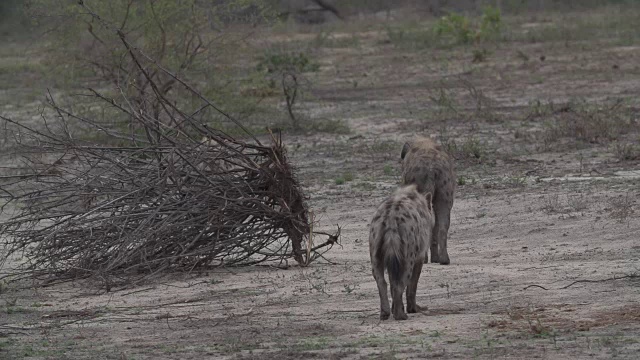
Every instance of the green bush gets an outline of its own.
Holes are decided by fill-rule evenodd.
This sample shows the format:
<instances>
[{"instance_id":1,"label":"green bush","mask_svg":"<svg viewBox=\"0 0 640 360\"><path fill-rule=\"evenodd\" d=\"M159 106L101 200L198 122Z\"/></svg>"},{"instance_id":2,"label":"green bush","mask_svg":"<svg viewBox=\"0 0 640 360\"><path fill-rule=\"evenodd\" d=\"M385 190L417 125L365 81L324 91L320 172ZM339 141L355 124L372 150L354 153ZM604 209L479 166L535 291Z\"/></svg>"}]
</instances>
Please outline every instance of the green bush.
<instances>
[{"instance_id":1,"label":"green bush","mask_svg":"<svg viewBox=\"0 0 640 360\"><path fill-rule=\"evenodd\" d=\"M261 72L274 73L279 73L289 71L297 73L310 72L315 72L319 70L319 64L309 58L308 54L301 52L297 53L281 52L275 52L272 49L258 58L258 62L256 69Z\"/></svg>"},{"instance_id":2,"label":"green bush","mask_svg":"<svg viewBox=\"0 0 640 360\"><path fill-rule=\"evenodd\" d=\"M214 94L218 106L236 118L255 101L252 97L239 96L246 73L233 59L244 56L244 47L238 47L238 40L247 35L235 27L231 28L231 23L252 23L268 20L271 14L262 0L235 0L222 2L211 0L170 0L136 1L124 0L90 1L29 0L29 13L47 36L48 51L44 65L48 66L47 73L59 84L68 84L71 88L85 87L84 82L99 78L103 83L93 87L114 90L107 94L120 103L128 102L135 106L155 109L152 113L161 113L161 106L150 93L156 91L171 102L180 102L187 111L198 110L199 101L188 94L173 77L155 69L152 63L156 63L196 87L203 94ZM127 54L128 51L118 33L126 34L128 45L142 52L137 56L147 71L141 71ZM211 121L216 112L208 108L196 111L198 118ZM100 113L104 109L89 105L88 110ZM151 77L156 86L153 90L145 76ZM112 121L125 122L130 119L122 117ZM234 103L222 103L221 98Z\"/></svg>"},{"instance_id":3,"label":"green bush","mask_svg":"<svg viewBox=\"0 0 640 360\"><path fill-rule=\"evenodd\" d=\"M439 19L434 26L433 30L437 37L456 44L467 44L472 42L475 40L476 30L474 30L470 20L465 16L455 13L451 13L444 16Z\"/></svg>"},{"instance_id":4,"label":"green bush","mask_svg":"<svg viewBox=\"0 0 640 360\"><path fill-rule=\"evenodd\" d=\"M501 33L503 26L501 13L498 8L487 6L484 10L479 22L472 20L466 16L454 13L450 13L438 19L433 28L433 32L440 41L448 44L455 45L475 43L493 39Z\"/></svg>"},{"instance_id":5,"label":"green bush","mask_svg":"<svg viewBox=\"0 0 640 360\"><path fill-rule=\"evenodd\" d=\"M503 26L500 9L490 6L484 8L479 31L480 36L485 39L492 37L501 32Z\"/></svg>"}]
</instances>

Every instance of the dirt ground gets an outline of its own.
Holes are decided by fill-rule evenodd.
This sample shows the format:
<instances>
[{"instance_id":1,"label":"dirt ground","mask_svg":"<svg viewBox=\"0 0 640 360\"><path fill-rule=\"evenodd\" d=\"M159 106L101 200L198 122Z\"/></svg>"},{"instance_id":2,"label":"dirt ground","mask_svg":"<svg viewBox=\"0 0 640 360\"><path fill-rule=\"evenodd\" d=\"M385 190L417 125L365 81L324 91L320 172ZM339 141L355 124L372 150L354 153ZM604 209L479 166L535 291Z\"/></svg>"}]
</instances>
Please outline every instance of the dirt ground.
<instances>
[{"instance_id":1,"label":"dirt ground","mask_svg":"<svg viewBox=\"0 0 640 360\"><path fill-rule=\"evenodd\" d=\"M565 34L530 30L556 26L571 19L598 19L612 15L606 12L571 14L561 17L550 14L505 19L513 33L510 41L446 48L419 47L390 40L384 28L364 22L329 30L328 42L315 51L321 71L308 75L313 85L300 110L309 119L333 119L346 123L349 133L316 133L285 135L289 153L307 193L319 230L334 231L336 223L342 226L341 244L307 268L263 266L213 270L206 273L174 275L136 288L106 293L82 282L70 283L34 290L4 288L0 295L0 359L299 359L490 358L519 359L637 359L640 355L640 220L638 216L640 185L640 148L640 115L637 95L640 88L640 35L623 41L608 28L581 38L580 28ZM428 309L403 321L379 321L379 300L368 256L368 223L377 205L397 186L401 144L415 134L435 137L455 153L459 178L449 240L450 266L426 264L418 288L417 301ZM285 29L264 38L286 42L316 41L317 29ZM571 116L599 123L595 136L582 137L586 131L553 127ZM618 125L605 122L612 118L629 120L629 126L608 139L598 136ZM474 50L489 49L484 60L473 62ZM620 149L630 149L627 157ZM405 26L398 20L392 26Z\"/></svg>"}]
</instances>

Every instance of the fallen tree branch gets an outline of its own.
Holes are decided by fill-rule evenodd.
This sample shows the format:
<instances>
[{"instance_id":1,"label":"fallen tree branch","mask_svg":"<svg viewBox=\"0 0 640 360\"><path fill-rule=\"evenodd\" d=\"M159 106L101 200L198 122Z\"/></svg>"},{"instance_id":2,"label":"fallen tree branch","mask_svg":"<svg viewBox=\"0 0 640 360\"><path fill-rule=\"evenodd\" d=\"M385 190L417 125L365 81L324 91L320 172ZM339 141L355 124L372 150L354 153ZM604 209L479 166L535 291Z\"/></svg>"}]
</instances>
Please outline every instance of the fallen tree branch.
<instances>
[{"instance_id":1,"label":"fallen tree branch","mask_svg":"<svg viewBox=\"0 0 640 360\"><path fill-rule=\"evenodd\" d=\"M42 113L42 126L28 126L3 116L4 123L16 126L24 133L17 142L26 175L12 178L13 182L0 184L0 199L4 200L2 211L7 220L0 224L0 239L8 252L4 259L15 255L24 260L20 268L3 278L11 280L23 279L27 276L43 280L42 285L89 277L98 280L107 291L137 284L150 277L174 270L191 271L213 267L252 265L272 261L281 263L292 257L302 266L308 265L339 242L340 229L320 245L313 246L313 232L303 191L288 160L281 134L269 132L269 137L261 142L239 122L229 116L186 82L132 45L123 32L105 22L81 1L80 5L99 23L120 39L125 52L146 82L143 93L136 95L155 105L129 99L121 88L118 101L92 89L85 96L99 101L115 120L110 125L88 113L79 114L57 103L50 92L47 98L51 119ZM214 109L230 120L243 137L235 139L224 127L215 128L193 117L206 106ZM179 99L169 99L151 73L162 72L184 87L190 98L181 108ZM193 99L200 99L200 104L190 104Z\"/></svg>"}]
</instances>

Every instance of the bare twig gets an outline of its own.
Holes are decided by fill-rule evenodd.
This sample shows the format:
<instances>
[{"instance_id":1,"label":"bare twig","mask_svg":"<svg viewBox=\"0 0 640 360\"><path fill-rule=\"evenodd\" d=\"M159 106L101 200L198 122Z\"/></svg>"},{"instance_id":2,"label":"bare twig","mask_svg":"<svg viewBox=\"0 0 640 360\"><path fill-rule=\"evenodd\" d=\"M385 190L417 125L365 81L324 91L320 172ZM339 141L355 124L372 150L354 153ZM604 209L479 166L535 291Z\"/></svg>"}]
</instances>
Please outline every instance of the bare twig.
<instances>
[{"instance_id":1,"label":"bare twig","mask_svg":"<svg viewBox=\"0 0 640 360\"><path fill-rule=\"evenodd\" d=\"M581 283L598 283L626 279L632 279L639 278L640 275L636 274L631 274L629 275L619 276L615 276L610 278L595 280L583 279L585 280L577 280L565 286L555 289L556 290L561 290L566 289L576 284ZM553 289L549 289L543 286L536 284L532 284L527 286L522 290L526 290L530 288L539 288L547 291L550 290L555 290Z\"/></svg>"}]
</instances>

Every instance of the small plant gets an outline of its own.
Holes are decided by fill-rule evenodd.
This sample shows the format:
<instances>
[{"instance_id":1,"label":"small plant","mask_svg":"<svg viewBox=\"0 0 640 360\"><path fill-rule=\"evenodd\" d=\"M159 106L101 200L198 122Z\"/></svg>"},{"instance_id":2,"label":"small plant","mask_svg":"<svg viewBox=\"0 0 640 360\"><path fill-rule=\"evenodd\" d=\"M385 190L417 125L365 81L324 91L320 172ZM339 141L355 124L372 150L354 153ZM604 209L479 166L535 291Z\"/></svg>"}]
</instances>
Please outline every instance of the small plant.
<instances>
[{"instance_id":1,"label":"small plant","mask_svg":"<svg viewBox=\"0 0 640 360\"><path fill-rule=\"evenodd\" d=\"M473 51L473 55L472 62L475 63L480 63L486 61L487 57L489 56L489 52L488 50L484 48L479 48L481 49L474 49Z\"/></svg>"},{"instance_id":2,"label":"small plant","mask_svg":"<svg viewBox=\"0 0 640 360\"><path fill-rule=\"evenodd\" d=\"M297 100L302 97L303 92L309 86L309 82L302 74L306 72L314 72L319 70L319 64L311 59L306 53L302 52L295 53L291 52L277 51L269 50L258 58L258 62L256 68L259 74L264 74L264 80L269 85L263 93L270 94L277 84L280 84L283 93L287 111L294 130L300 130L302 126L299 116L295 114L294 109Z\"/></svg>"},{"instance_id":3,"label":"small plant","mask_svg":"<svg viewBox=\"0 0 640 360\"><path fill-rule=\"evenodd\" d=\"M462 80L462 84L469 94L475 103L475 112L474 116L485 121L490 122L495 122L500 120L499 115L494 111L495 105L493 99L484 94L484 92L472 83L466 80Z\"/></svg>"},{"instance_id":4,"label":"small plant","mask_svg":"<svg viewBox=\"0 0 640 360\"><path fill-rule=\"evenodd\" d=\"M455 97L454 90L450 89L446 84L442 83L431 91L428 96L433 105L432 107L434 112L435 117L441 124L445 124L451 119L460 117L459 105ZM428 124L425 124L423 130L427 129ZM443 125L442 132L446 130Z\"/></svg>"},{"instance_id":5,"label":"small plant","mask_svg":"<svg viewBox=\"0 0 640 360\"><path fill-rule=\"evenodd\" d=\"M336 185L342 185L346 183L346 182L350 182L354 180L354 176L351 172L347 172L342 175L336 178L334 181Z\"/></svg>"},{"instance_id":6,"label":"small plant","mask_svg":"<svg viewBox=\"0 0 640 360\"><path fill-rule=\"evenodd\" d=\"M469 44L475 42L480 42L496 38L501 33L503 26L500 9L488 6L484 8L480 21L473 21L466 16L454 13L450 13L440 18L433 27L433 31L436 37L449 44L454 45Z\"/></svg>"},{"instance_id":7,"label":"small plant","mask_svg":"<svg viewBox=\"0 0 640 360\"><path fill-rule=\"evenodd\" d=\"M531 120L539 118L543 118L548 116L554 112L553 107L554 107L552 102L545 103L537 99L533 101L529 102L529 111L525 119L527 120Z\"/></svg>"},{"instance_id":8,"label":"small plant","mask_svg":"<svg viewBox=\"0 0 640 360\"><path fill-rule=\"evenodd\" d=\"M524 176L510 176L505 179L505 183L511 187L515 187L517 188L526 186L526 177Z\"/></svg>"},{"instance_id":9,"label":"small plant","mask_svg":"<svg viewBox=\"0 0 640 360\"><path fill-rule=\"evenodd\" d=\"M549 327L542 324L539 317L535 314L535 319L532 319L531 316L525 316L525 318L529 324L529 328L534 337L544 338L549 337L555 337L555 330Z\"/></svg>"},{"instance_id":10,"label":"small plant","mask_svg":"<svg viewBox=\"0 0 640 360\"><path fill-rule=\"evenodd\" d=\"M453 90L446 88L443 83L442 85L438 86L434 93L429 95L429 99L437 106L443 110L449 111L453 113L458 113L458 104L453 95Z\"/></svg>"},{"instance_id":11,"label":"small plant","mask_svg":"<svg viewBox=\"0 0 640 360\"><path fill-rule=\"evenodd\" d=\"M484 146L477 138L470 137L462 144L461 148L461 152L464 158L469 158L482 159L487 151Z\"/></svg>"},{"instance_id":12,"label":"small plant","mask_svg":"<svg viewBox=\"0 0 640 360\"><path fill-rule=\"evenodd\" d=\"M549 121L544 122L543 141L547 143L552 143L563 137L568 137L589 143L606 143L618 139L620 135L639 130L638 124L634 119L630 108L623 106L623 101L619 99L612 102L595 103L584 100L572 101L557 108L553 105ZM622 157L629 155L628 151L633 149L621 146L618 153Z\"/></svg>"},{"instance_id":13,"label":"small plant","mask_svg":"<svg viewBox=\"0 0 640 360\"><path fill-rule=\"evenodd\" d=\"M543 201L543 205L541 209L548 214L551 214L559 212L561 210L561 206L559 198L560 197L556 194L552 194L547 196L546 196Z\"/></svg>"},{"instance_id":14,"label":"small plant","mask_svg":"<svg viewBox=\"0 0 640 360\"><path fill-rule=\"evenodd\" d=\"M634 144L628 143L616 142L614 145L614 154L617 159L621 161L633 160L640 159L640 146Z\"/></svg>"},{"instance_id":15,"label":"small plant","mask_svg":"<svg viewBox=\"0 0 640 360\"><path fill-rule=\"evenodd\" d=\"M301 73L306 72L314 72L318 71L320 67L318 63L310 59L309 55L302 52L296 53L282 52L268 51L258 58L258 63L256 66L257 71L270 73L289 72Z\"/></svg>"},{"instance_id":16,"label":"small plant","mask_svg":"<svg viewBox=\"0 0 640 360\"><path fill-rule=\"evenodd\" d=\"M362 152L371 158L372 163L383 163L387 162L392 159L397 159L398 153L396 153L397 149L399 148L399 144L395 141L386 139L382 139L376 135L371 141L367 141L363 146Z\"/></svg>"},{"instance_id":17,"label":"small plant","mask_svg":"<svg viewBox=\"0 0 640 360\"><path fill-rule=\"evenodd\" d=\"M302 339L296 346L301 350L306 351L310 351L326 349L330 346L330 339L326 337L314 337L310 338Z\"/></svg>"},{"instance_id":18,"label":"small plant","mask_svg":"<svg viewBox=\"0 0 640 360\"><path fill-rule=\"evenodd\" d=\"M429 46L433 43L434 35L431 30L416 26L393 27L389 26L386 29L387 41L397 48L402 48L412 50L421 49Z\"/></svg>"},{"instance_id":19,"label":"small plant","mask_svg":"<svg viewBox=\"0 0 640 360\"><path fill-rule=\"evenodd\" d=\"M359 182L355 184L354 183L354 187L362 191L370 192L375 190L377 189L376 185L370 182Z\"/></svg>"},{"instance_id":20,"label":"small plant","mask_svg":"<svg viewBox=\"0 0 640 360\"><path fill-rule=\"evenodd\" d=\"M483 10L483 15L482 13L479 35L481 38L485 39L493 37L501 32L503 26L500 9L496 7L486 6Z\"/></svg>"},{"instance_id":21,"label":"small plant","mask_svg":"<svg viewBox=\"0 0 640 360\"><path fill-rule=\"evenodd\" d=\"M522 51L518 49L516 52L516 53L517 58L525 62L529 61L529 56Z\"/></svg>"},{"instance_id":22,"label":"small plant","mask_svg":"<svg viewBox=\"0 0 640 360\"><path fill-rule=\"evenodd\" d=\"M451 156L459 160L472 160L482 164L485 161L487 152L487 148L485 144L475 137L471 136L466 139L460 144L442 133L439 135L440 141L445 151Z\"/></svg>"},{"instance_id":23,"label":"small plant","mask_svg":"<svg viewBox=\"0 0 640 360\"><path fill-rule=\"evenodd\" d=\"M383 171L384 175L389 176L393 175L393 167L391 165L387 164L386 164L383 169Z\"/></svg>"},{"instance_id":24,"label":"small plant","mask_svg":"<svg viewBox=\"0 0 640 360\"><path fill-rule=\"evenodd\" d=\"M7 305L4 310L5 313L8 314L27 313L31 312L31 310L23 307L17 306L11 306Z\"/></svg>"},{"instance_id":25,"label":"small plant","mask_svg":"<svg viewBox=\"0 0 640 360\"><path fill-rule=\"evenodd\" d=\"M633 206L634 202L633 198L628 193L624 196L621 196L610 199L609 203L611 207L610 212L610 217L617 220L620 223L624 223L634 212Z\"/></svg>"},{"instance_id":26,"label":"small plant","mask_svg":"<svg viewBox=\"0 0 640 360\"><path fill-rule=\"evenodd\" d=\"M468 176L460 175L459 175L457 179L457 183L459 186L470 185L475 185L476 183L476 178Z\"/></svg>"},{"instance_id":27,"label":"small plant","mask_svg":"<svg viewBox=\"0 0 640 360\"><path fill-rule=\"evenodd\" d=\"M401 28L395 28L387 25L386 30L386 34L388 38L389 42L390 42L395 45L401 43L405 40L406 36L406 30L405 30Z\"/></svg>"},{"instance_id":28,"label":"small plant","mask_svg":"<svg viewBox=\"0 0 640 360\"><path fill-rule=\"evenodd\" d=\"M316 36L313 42L313 45L317 47L323 47L327 46L330 42L332 38L332 36L330 32L324 31L320 31Z\"/></svg>"},{"instance_id":29,"label":"small plant","mask_svg":"<svg viewBox=\"0 0 640 360\"><path fill-rule=\"evenodd\" d=\"M344 287L343 292L350 294L358 288L358 285L356 284L345 284Z\"/></svg>"},{"instance_id":30,"label":"small plant","mask_svg":"<svg viewBox=\"0 0 640 360\"><path fill-rule=\"evenodd\" d=\"M327 280L318 278L314 280L310 279L312 278L307 278L308 281L311 286L312 289L318 292L325 294L327 294L326 289L326 287L328 284Z\"/></svg>"},{"instance_id":31,"label":"small plant","mask_svg":"<svg viewBox=\"0 0 640 360\"><path fill-rule=\"evenodd\" d=\"M446 126L442 126L439 131L438 135L438 139L443 148L450 156L455 157L457 150L457 146L455 141L449 134Z\"/></svg>"},{"instance_id":32,"label":"small plant","mask_svg":"<svg viewBox=\"0 0 640 360\"><path fill-rule=\"evenodd\" d=\"M305 130L309 131L318 132L338 134L347 134L351 132L348 124L342 120L326 119L317 119L313 121L305 124L303 124Z\"/></svg>"},{"instance_id":33,"label":"small plant","mask_svg":"<svg viewBox=\"0 0 640 360\"><path fill-rule=\"evenodd\" d=\"M475 40L476 31L474 30L470 20L466 16L454 13L451 13L440 18L434 26L433 30L437 37L454 44L469 44Z\"/></svg>"},{"instance_id":34,"label":"small plant","mask_svg":"<svg viewBox=\"0 0 640 360\"><path fill-rule=\"evenodd\" d=\"M17 304L17 298L12 298L14 299L6 299L5 301L5 305L8 307L15 307Z\"/></svg>"},{"instance_id":35,"label":"small plant","mask_svg":"<svg viewBox=\"0 0 640 360\"><path fill-rule=\"evenodd\" d=\"M587 197L581 194L580 195L570 196L567 197L567 202L570 208L577 212L580 212L586 209L587 209L588 205Z\"/></svg>"}]
</instances>

